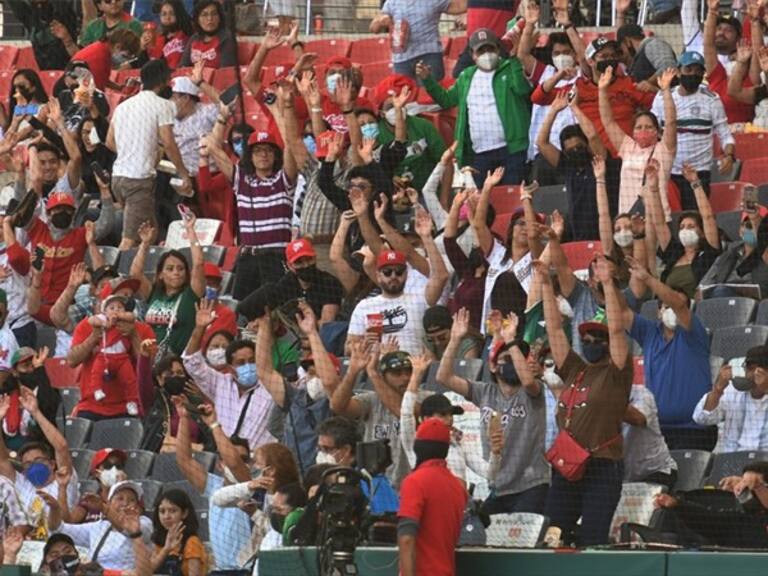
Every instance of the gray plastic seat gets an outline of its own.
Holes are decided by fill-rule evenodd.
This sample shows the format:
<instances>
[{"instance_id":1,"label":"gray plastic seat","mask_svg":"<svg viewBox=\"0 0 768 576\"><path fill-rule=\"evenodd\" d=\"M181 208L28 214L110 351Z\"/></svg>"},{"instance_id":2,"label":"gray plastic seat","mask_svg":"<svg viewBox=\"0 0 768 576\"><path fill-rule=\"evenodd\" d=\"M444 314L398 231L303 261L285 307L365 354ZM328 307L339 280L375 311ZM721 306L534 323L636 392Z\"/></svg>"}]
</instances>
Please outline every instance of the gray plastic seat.
<instances>
[{"instance_id":1,"label":"gray plastic seat","mask_svg":"<svg viewBox=\"0 0 768 576\"><path fill-rule=\"evenodd\" d=\"M740 240L740 231L742 211L730 211L716 214L716 221L719 229L726 233L728 237L731 241L736 241Z\"/></svg>"},{"instance_id":2,"label":"gray plastic seat","mask_svg":"<svg viewBox=\"0 0 768 576\"><path fill-rule=\"evenodd\" d=\"M705 327L709 330L748 325L751 321L758 303L754 299L743 297L722 297L703 300L696 304L695 313Z\"/></svg>"},{"instance_id":3,"label":"gray plastic seat","mask_svg":"<svg viewBox=\"0 0 768 576\"><path fill-rule=\"evenodd\" d=\"M160 453L155 456L152 472L150 478L163 482L177 482L186 480L177 463L175 453ZM212 471L216 460L216 455L209 452L197 451L193 451L192 454L193 459L203 466L207 473Z\"/></svg>"},{"instance_id":4,"label":"gray plastic seat","mask_svg":"<svg viewBox=\"0 0 768 576\"><path fill-rule=\"evenodd\" d=\"M64 434L70 449L80 449L84 447L88 441L90 437L93 423L89 420L81 418L66 418L64 424Z\"/></svg>"},{"instance_id":5,"label":"gray plastic seat","mask_svg":"<svg viewBox=\"0 0 768 576\"><path fill-rule=\"evenodd\" d=\"M764 298L759 304L754 324L759 325L768 326L768 298Z\"/></svg>"},{"instance_id":6,"label":"gray plastic seat","mask_svg":"<svg viewBox=\"0 0 768 576\"><path fill-rule=\"evenodd\" d=\"M90 442L88 446L90 449L97 450L104 448L116 448L124 450L131 450L138 449L144 434L142 422L136 418L118 418L116 419L104 420L94 423Z\"/></svg>"},{"instance_id":7,"label":"gray plastic seat","mask_svg":"<svg viewBox=\"0 0 768 576\"><path fill-rule=\"evenodd\" d=\"M164 485L160 482L152 479L143 479L138 481L144 493L143 502L145 511L151 513L154 509L157 498L162 491Z\"/></svg>"},{"instance_id":8,"label":"gray plastic seat","mask_svg":"<svg viewBox=\"0 0 768 576\"><path fill-rule=\"evenodd\" d=\"M712 464L712 453L702 450L671 450L670 454L677 464L678 468L677 476L677 480L674 487L675 491L688 491L700 488L704 485L704 482L708 475Z\"/></svg>"},{"instance_id":9,"label":"gray plastic seat","mask_svg":"<svg viewBox=\"0 0 768 576\"><path fill-rule=\"evenodd\" d=\"M533 207L536 212L549 215L557 209L564 217L568 212L568 198L565 187L561 185L555 185L551 186L541 187L533 194Z\"/></svg>"},{"instance_id":10,"label":"gray plastic seat","mask_svg":"<svg viewBox=\"0 0 768 576\"><path fill-rule=\"evenodd\" d=\"M71 415L73 410L80 400L81 395L80 393L80 389L76 387L69 387L65 388L59 389L61 400L61 409L65 417Z\"/></svg>"},{"instance_id":11,"label":"gray plastic seat","mask_svg":"<svg viewBox=\"0 0 768 576\"><path fill-rule=\"evenodd\" d=\"M117 247L111 246L98 246L98 251L101 255L106 265L116 266L120 256L120 252ZM86 252L85 262L88 267L92 267L92 260L90 256L90 252Z\"/></svg>"},{"instance_id":12,"label":"gray plastic seat","mask_svg":"<svg viewBox=\"0 0 768 576\"><path fill-rule=\"evenodd\" d=\"M127 276L130 272L130 268L136 255L138 248L130 248L126 250L121 252L120 257L118 263L118 272L122 275Z\"/></svg>"},{"instance_id":13,"label":"gray plastic seat","mask_svg":"<svg viewBox=\"0 0 768 576\"><path fill-rule=\"evenodd\" d=\"M136 449L127 451L127 458L125 466L125 471L129 479L136 480L149 477L151 472L155 456L155 453L149 451Z\"/></svg>"},{"instance_id":14,"label":"gray plastic seat","mask_svg":"<svg viewBox=\"0 0 768 576\"><path fill-rule=\"evenodd\" d=\"M753 347L763 345L768 341L768 326L741 326L725 328L719 328L714 330L710 353L714 355L722 357L726 362L735 357L742 357L746 355L747 350Z\"/></svg>"},{"instance_id":15,"label":"gray plastic seat","mask_svg":"<svg viewBox=\"0 0 768 576\"><path fill-rule=\"evenodd\" d=\"M752 462L768 460L768 452L762 451L741 451L743 452L720 453L714 455L711 472L707 481L707 485L716 487L720 480L728 476L741 476L744 466Z\"/></svg>"},{"instance_id":16,"label":"gray plastic seat","mask_svg":"<svg viewBox=\"0 0 768 576\"><path fill-rule=\"evenodd\" d=\"M72 449L70 452L70 456L72 460L74 470L75 470L79 479L82 480L88 479L90 475L90 467L95 451L87 449Z\"/></svg>"}]
</instances>

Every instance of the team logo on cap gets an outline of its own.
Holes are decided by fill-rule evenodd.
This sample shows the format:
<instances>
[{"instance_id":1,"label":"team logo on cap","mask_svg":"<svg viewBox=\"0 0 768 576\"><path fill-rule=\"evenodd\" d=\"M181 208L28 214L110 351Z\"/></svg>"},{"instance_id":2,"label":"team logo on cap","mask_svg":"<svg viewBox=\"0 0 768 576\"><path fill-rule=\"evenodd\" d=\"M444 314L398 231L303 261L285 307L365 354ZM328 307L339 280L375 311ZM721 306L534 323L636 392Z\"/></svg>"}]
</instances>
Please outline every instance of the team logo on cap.
<instances>
[{"instance_id":1,"label":"team logo on cap","mask_svg":"<svg viewBox=\"0 0 768 576\"><path fill-rule=\"evenodd\" d=\"M483 31L480 31L478 34L478 39L482 40L486 40L487 38L487 32Z\"/></svg>"},{"instance_id":2,"label":"team logo on cap","mask_svg":"<svg viewBox=\"0 0 768 576\"><path fill-rule=\"evenodd\" d=\"M391 252L387 254L387 260L389 261L393 261L397 259L397 256L395 252Z\"/></svg>"},{"instance_id":3,"label":"team logo on cap","mask_svg":"<svg viewBox=\"0 0 768 576\"><path fill-rule=\"evenodd\" d=\"M292 247L294 251L298 251L300 249L304 246L304 242L301 240L294 242Z\"/></svg>"}]
</instances>

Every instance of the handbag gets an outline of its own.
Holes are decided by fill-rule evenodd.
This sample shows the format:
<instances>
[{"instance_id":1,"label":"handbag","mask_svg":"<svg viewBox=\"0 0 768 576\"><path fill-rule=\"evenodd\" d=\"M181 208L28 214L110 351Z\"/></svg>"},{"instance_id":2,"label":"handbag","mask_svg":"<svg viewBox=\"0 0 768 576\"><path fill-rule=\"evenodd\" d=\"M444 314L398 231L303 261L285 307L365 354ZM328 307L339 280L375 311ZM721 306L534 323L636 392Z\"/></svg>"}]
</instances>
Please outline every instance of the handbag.
<instances>
[{"instance_id":1,"label":"handbag","mask_svg":"<svg viewBox=\"0 0 768 576\"><path fill-rule=\"evenodd\" d=\"M574 438L569 429L573 410L576 400L576 394L572 393L569 397L564 428L558 434L553 444L547 452L545 456L547 460L567 481L574 482L580 480L583 476L592 453L607 447L621 437L621 433L591 450L585 448ZM582 370L571 387L575 391L582 383L586 372Z\"/></svg>"}]
</instances>

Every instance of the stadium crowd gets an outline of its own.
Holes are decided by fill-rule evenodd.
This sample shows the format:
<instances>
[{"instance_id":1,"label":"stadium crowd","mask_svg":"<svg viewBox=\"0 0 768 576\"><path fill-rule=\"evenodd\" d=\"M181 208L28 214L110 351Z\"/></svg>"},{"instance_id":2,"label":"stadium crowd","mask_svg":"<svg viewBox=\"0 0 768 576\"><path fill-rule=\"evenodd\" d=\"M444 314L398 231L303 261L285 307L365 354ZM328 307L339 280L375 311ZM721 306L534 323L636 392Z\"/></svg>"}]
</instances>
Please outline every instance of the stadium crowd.
<instances>
[{"instance_id":1,"label":"stadium crowd","mask_svg":"<svg viewBox=\"0 0 768 576\"><path fill-rule=\"evenodd\" d=\"M764 515L768 502L768 309L761 300L768 289L768 173L757 136L768 126L768 13L762 0L748 0L738 18L713 0L657 3L659 21L677 21L682 51L637 24L634 0L616 0L616 29L583 35L579 3L554 2L551 24L531 0L386 0L371 24L375 56L338 37L339 53L312 51L324 41L303 41L289 13L279 11L255 43L236 38L225 2L161 0L138 21L119 0L83 0L81 10L53 0L4 0L28 32L31 49L0 45L0 91L0 227L0 488L3 565L36 556L42 574L257 574L259 551L319 543L328 495L341 466L360 469L366 516L390 527L389 542L399 544L401 574L454 574L453 550L475 517L487 528L494 516L531 512L545 519L550 546L605 545L626 483L646 483L681 543L768 547ZM466 13L466 30L448 59L440 32L441 15ZM741 506L729 515L696 492L706 477ZM387 541L359 519L361 541ZM387 446L376 467L360 460L377 446ZM692 481L691 453L708 463ZM486 488L479 503L469 494L479 483Z\"/></svg>"}]
</instances>

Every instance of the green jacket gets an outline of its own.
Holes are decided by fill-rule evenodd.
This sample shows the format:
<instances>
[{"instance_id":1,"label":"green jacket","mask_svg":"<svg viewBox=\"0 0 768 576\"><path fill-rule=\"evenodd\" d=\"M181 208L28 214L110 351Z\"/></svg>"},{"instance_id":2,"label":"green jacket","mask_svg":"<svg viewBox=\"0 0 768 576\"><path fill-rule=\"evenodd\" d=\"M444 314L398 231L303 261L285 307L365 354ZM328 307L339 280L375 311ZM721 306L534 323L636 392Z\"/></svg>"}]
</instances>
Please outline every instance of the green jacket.
<instances>
[{"instance_id":1,"label":"green jacket","mask_svg":"<svg viewBox=\"0 0 768 576\"><path fill-rule=\"evenodd\" d=\"M520 61L516 58L502 60L494 75L493 86L497 107L503 126L509 152L514 153L526 150L529 146L528 133L531 121L530 108L530 98L531 86L526 78ZM443 108L459 106L455 130L455 137L458 142L456 156L459 166L469 165L473 158L473 150L469 132L468 97L472 79L478 66L470 66L461 73L452 87L446 90L431 76L423 81L423 85L435 102Z\"/></svg>"}]
</instances>

